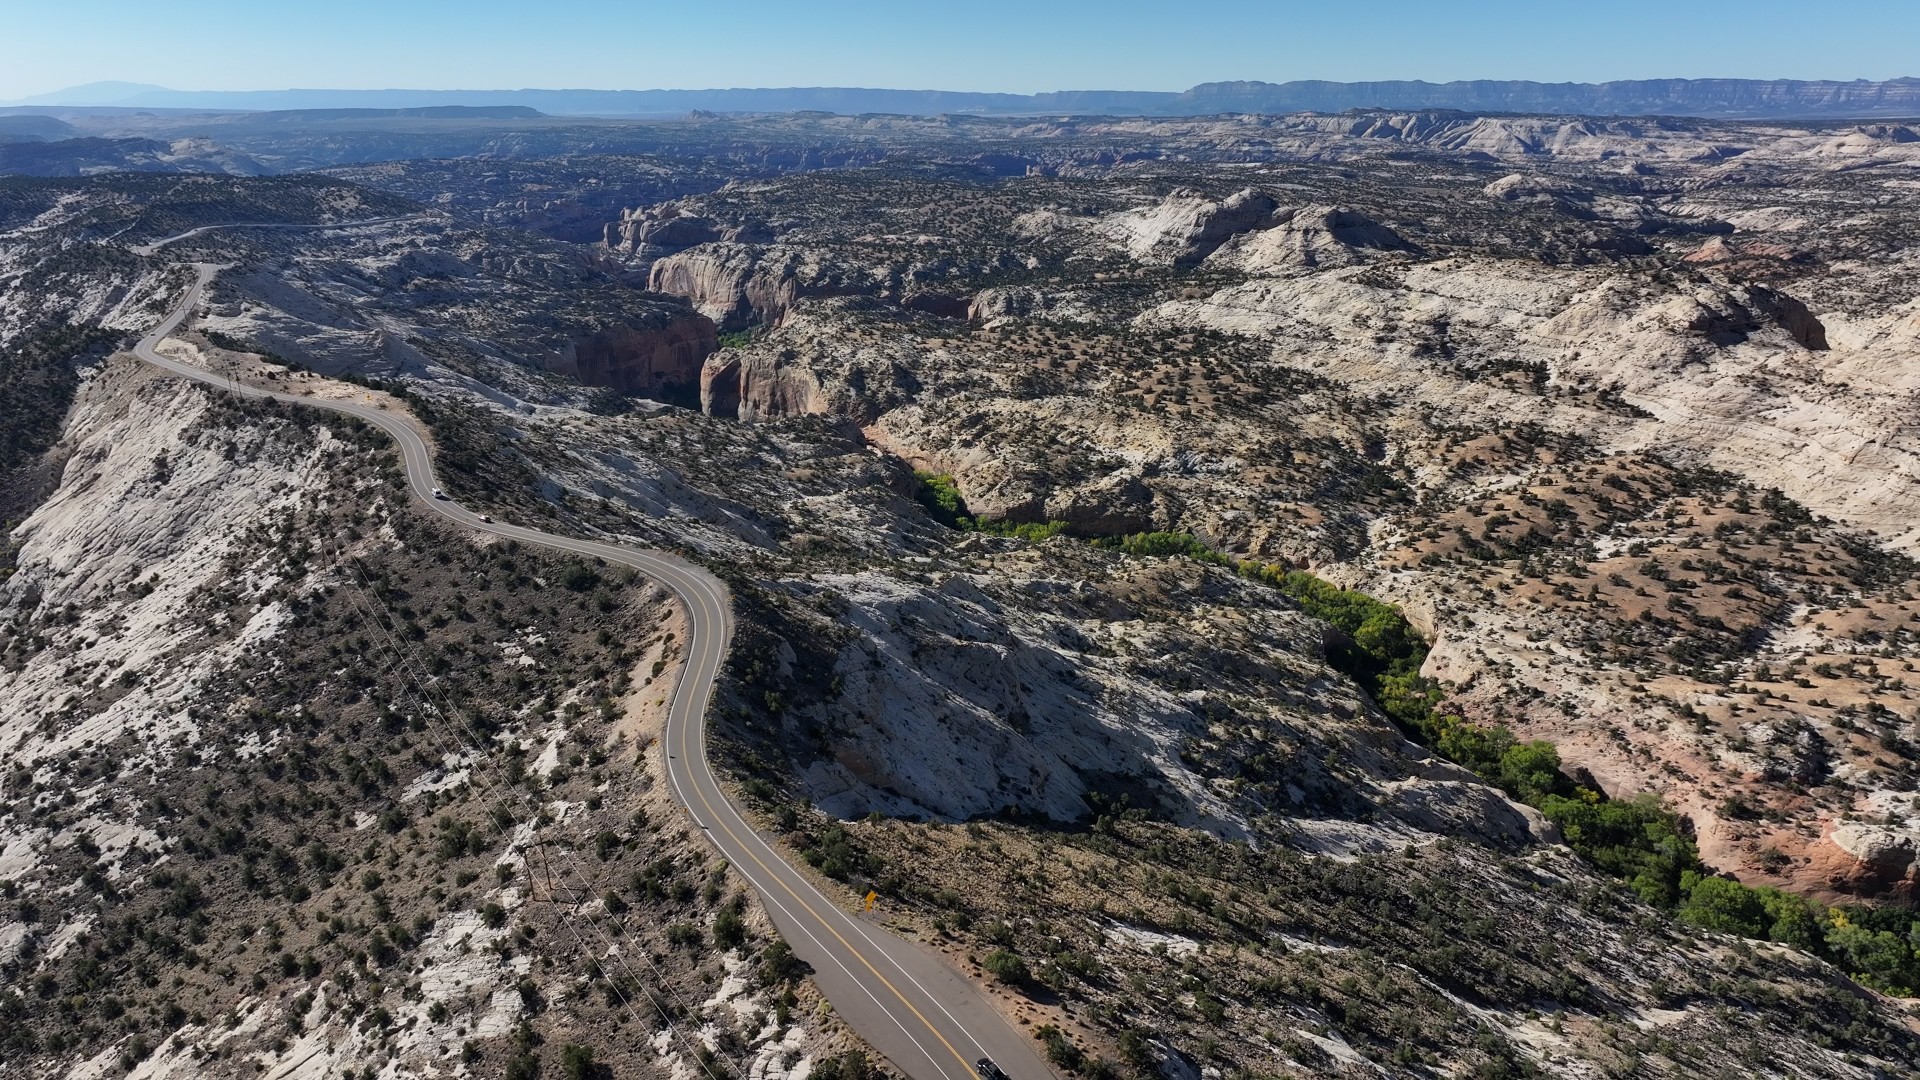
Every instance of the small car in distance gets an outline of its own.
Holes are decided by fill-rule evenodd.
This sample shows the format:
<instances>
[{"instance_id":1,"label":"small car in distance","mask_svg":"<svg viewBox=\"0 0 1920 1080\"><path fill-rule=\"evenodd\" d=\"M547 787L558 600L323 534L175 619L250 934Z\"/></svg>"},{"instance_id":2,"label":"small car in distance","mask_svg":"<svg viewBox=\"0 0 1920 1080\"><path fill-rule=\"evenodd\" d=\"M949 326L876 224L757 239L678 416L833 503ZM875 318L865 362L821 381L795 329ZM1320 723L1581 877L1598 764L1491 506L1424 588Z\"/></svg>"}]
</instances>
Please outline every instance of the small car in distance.
<instances>
[{"instance_id":1,"label":"small car in distance","mask_svg":"<svg viewBox=\"0 0 1920 1080\"><path fill-rule=\"evenodd\" d=\"M991 1058L984 1057L975 1062L975 1068L980 1080L1009 1080L1006 1075Z\"/></svg>"}]
</instances>

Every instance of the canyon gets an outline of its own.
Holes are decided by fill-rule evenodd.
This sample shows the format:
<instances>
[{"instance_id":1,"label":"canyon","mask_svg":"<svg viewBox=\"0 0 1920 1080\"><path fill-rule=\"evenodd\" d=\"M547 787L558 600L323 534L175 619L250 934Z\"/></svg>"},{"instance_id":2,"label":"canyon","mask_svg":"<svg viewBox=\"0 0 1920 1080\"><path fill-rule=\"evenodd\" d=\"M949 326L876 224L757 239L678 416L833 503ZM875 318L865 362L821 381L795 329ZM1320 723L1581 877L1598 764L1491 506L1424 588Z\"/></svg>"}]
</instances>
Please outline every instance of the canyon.
<instances>
[{"instance_id":1,"label":"canyon","mask_svg":"<svg viewBox=\"0 0 1920 1080\"><path fill-rule=\"evenodd\" d=\"M1223 116L706 116L626 123L515 115L235 120L206 158L141 149L96 175L14 179L0 193L0 694L0 940L7 1075L306 1075L364 1061L393 1076L488 1075L588 1058L630 1075L866 1080L872 1063L779 942L761 905L666 798L649 754L686 627L645 579L451 532L406 509L390 449L350 423L169 382L117 350L181 295L188 261L224 266L167 351L239 382L379 402L429 435L448 494L504 523L677 553L726 581L738 629L708 719L711 753L747 816L826 892L973 975L1063 1072L1154 1080L1237 1075L1895 1075L1915 1069L1913 891L1920 878L1920 515L1914 371L1920 352L1920 142L1905 123L1464 114L1415 109ZM235 220L314 227L194 233ZM159 117L99 137L166 136ZM1208 90L1258 103L1261 86Z\"/></svg>"}]
</instances>

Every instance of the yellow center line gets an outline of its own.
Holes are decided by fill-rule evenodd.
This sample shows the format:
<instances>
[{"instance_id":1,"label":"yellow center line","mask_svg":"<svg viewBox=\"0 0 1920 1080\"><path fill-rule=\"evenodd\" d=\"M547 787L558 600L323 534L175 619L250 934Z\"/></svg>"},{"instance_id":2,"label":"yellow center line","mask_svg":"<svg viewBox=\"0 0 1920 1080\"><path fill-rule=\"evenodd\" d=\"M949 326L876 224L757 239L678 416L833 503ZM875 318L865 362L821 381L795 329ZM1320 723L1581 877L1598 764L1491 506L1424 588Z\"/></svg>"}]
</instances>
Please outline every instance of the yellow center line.
<instances>
[{"instance_id":1,"label":"yellow center line","mask_svg":"<svg viewBox=\"0 0 1920 1080\"><path fill-rule=\"evenodd\" d=\"M850 952L938 1039L960 1064L967 1075L971 1075L973 1066L951 1043L873 964L864 954L850 943L828 920L823 917L757 856L752 847L740 838L715 811L704 790L697 783L695 787L704 808L736 844L795 901L817 920Z\"/></svg>"},{"instance_id":2,"label":"yellow center line","mask_svg":"<svg viewBox=\"0 0 1920 1080\"><path fill-rule=\"evenodd\" d=\"M742 839L715 810L704 789L696 782L694 786L704 808L708 814L766 875L774 880L785 893L826 929L846 950L857 958L915 1017L948 1051L961 1066L963 1076L971 1076L973 1067L953 1045L901 991L857 948L841 934L838 930L756 854L752 845ZM190 290L188 300L177 309L171 325L163 322L159 333L151 334L156 343L184 318L186 307L197 299L206 281L201 280ZM409 441L406 436L413 433L403 425L388 426L386 417L373 417L376 426L383 428L398 442L405 444ZM267 390L262 396L299 403L309 403L316 400L306 395L297 395ZM531 542L539 545L564 549L571 546L554 542L558 538L535 532ZM653 568L653 576L672 579L679 576L671 565ZM635 565L638 560L616 556L609 561L624 563L646 573L649 567ZM414 455L402 453L411 473ZM430 471L427 478L430 487L432 478ZM630 555L613 548L621 556ZM429 503L429 509L442 509ZM336 409L345 413L349 409ZM442 511L443 516L453 516ZM333 403L321 403L330 407ZM597 548L603 545L590 545Z\"/></svg>"}]
</instances>

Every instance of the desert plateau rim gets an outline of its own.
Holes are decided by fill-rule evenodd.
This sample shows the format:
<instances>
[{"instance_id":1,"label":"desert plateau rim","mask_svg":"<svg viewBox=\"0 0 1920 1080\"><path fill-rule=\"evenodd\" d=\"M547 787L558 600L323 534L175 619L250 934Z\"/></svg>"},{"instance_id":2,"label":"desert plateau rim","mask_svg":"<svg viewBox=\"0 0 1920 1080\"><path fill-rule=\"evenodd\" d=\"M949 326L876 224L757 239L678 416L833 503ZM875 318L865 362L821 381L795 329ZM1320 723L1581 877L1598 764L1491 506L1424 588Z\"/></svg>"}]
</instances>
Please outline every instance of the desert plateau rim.
<instances>
[{"instance_id":1,"label":"desert plateau rim","mask_svg":"<svg viewBox=\"0 0 1920 1080\"><path fill-rule=\"evenodd\" d=\"M1913 80L1630 80L1610 82L1210 82L1183 93L972 95L873 90L229 94L110 84L0 110L0 1077L796 1080L1260 1080L1282 1077L1907 1077L1920 1063L1920 129Z\"/></svg>"}]
</instances>

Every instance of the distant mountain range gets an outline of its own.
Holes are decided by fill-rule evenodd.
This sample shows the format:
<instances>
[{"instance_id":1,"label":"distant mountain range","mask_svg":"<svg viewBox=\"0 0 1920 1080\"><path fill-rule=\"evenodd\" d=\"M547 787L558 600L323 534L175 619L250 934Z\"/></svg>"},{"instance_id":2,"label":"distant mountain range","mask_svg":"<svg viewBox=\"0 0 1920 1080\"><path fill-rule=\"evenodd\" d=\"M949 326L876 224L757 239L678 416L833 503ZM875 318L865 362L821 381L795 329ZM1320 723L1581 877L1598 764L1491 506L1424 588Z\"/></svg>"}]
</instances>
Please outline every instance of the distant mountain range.
<instances>
[{"instance_id":1,"label":"distant mountain range","mask_svg":"<svg viewBox=\"0 0 1920 1080\"><path fill-rule=\"evenodd\" d=\"M1202 84L1184 92L1068 91L1029 95L830 87L686 90L377 90L181 91L135 83L95 83L11 103L16 106L265 111L327 109L528 108L555 115L662 116L698 111L1020 115L1026 114L1207 115L1221 113L1333 112L1371 108L1598 115L1669 115L1714 118L1832 118L1920 116L1920 78L1903 78L1879 82L1724 79L1631 80L1600 83L1543 83L1526 81L1224 82Z\"/></svg>"}]
</instances>

